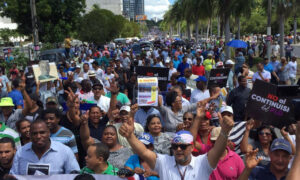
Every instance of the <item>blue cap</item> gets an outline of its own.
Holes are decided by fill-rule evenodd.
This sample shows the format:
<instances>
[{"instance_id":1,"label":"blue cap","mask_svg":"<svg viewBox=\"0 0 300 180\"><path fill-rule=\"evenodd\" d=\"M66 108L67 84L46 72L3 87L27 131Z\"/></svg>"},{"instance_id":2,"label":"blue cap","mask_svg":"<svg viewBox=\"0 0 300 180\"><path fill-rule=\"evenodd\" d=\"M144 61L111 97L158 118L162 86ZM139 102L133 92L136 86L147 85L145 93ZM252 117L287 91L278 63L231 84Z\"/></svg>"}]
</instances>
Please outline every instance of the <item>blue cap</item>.
<instances>
[{"instance_id":1,"label":"blue cap","mask_svg":"<svg viewBox=\"0 0 300 180\"><path fill-rule=\"evenodd\" d=\"M207 82L207 80L205 76L198 76L198 78L194 79L194 81L199 82L199 81L206 82Z\"/></svg>"},{"instance_id":2,"label":"blue cap","mask_svg":"<svg viewBox=\"0 0 300 180\"><path fill-rule=\"evenodd\" d=\"M179 78L178 78L177 82L179 83L180 82L185 84L185 86L187 82L185 77L181 77Z\"/></svg>"},{"instance_id":3,"label":"blue cap","mask_svg":"<svg viewBox=\"0 0 300 180\"><path fill-rule=\"evenodd\" d=\"M282 150L286 151L290 154L292 154L292 149L290 144L287 140L279 138L275 139L272 143L272 144L270 148L271 152L275 151L276 150Z\"/></svg>"},{"instance_id":4,"label":"blue cap","mask_svg":"<svg viewBox=\"0 0 300 180\"><path fill-rule=\"evenodd\" d=\"M146 133L142 133L139 137L138 139L144 144L146 145L153 144L154 144L154 140L152 136L150 135L152 134Z\"/></svg>"},{"instance_id":5,"label":"blue cap","mask_svg":"<svg viewBox=\"0 0 300 180\"><path fill-rule=\"evenodd\" d=\"M192 144L193 142L193 138L192 134L188 131L184 130L180 130L182 131L177 132L174 137L172 141L172 143L177 143L188 144Z\"/></svg>"}]
</instances>

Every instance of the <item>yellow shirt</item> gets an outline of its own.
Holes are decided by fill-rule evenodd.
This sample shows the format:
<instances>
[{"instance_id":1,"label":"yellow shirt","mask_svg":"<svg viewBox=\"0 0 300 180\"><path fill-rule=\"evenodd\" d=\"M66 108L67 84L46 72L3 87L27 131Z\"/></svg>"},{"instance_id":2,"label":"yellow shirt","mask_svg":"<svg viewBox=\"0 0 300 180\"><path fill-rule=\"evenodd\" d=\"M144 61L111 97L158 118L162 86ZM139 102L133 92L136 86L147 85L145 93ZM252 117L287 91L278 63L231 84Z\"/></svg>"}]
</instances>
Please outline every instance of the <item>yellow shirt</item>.
<instances>
[{"instance_id":1,"label":"yellow shirt","mask_svg":"<svg viewBox=\"0 0 300 180\"><path fill-rule=\"evenodd\" d=\"M71 48L71 39L70 38L66 38L64 42L65 46L65 48Z\"/></svg>"},{"instance_id":2,"label":"yellow shirt","mask_svg":"<svg viewBox=\"0 0 300 180\"><path fill-rule=\"evenodd\" d=\"M210 71L213 67L214 64L215 66L215 61L212 59L207 59L205 60L204 60L203 64L205 68L206 71Z\"/></svg>"}]
</instances>

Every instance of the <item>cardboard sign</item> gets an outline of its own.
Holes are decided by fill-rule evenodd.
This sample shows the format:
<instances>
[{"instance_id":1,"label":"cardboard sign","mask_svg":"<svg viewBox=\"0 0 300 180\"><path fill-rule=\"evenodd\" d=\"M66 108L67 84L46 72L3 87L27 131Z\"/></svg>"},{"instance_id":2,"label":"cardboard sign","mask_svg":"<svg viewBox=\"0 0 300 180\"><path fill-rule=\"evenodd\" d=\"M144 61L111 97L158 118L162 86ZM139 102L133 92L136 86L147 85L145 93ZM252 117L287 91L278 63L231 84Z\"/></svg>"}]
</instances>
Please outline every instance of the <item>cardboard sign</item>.
<instances>
[{"instance_id":1,"label":"cardboard sign","mask_svg":"<svg viewBox=\"0 0 300 180\"><path fill-rule=\"evenodd\" d=\"M152 67L138 66L137 66L135 70L138 78L149 77L157 77L158 81L158 83L160 91L167 91L168 78L169 72L169 68Z\"/></svg>"},{"instance_id":2,"label":"cardboard sign","mask_svg":"<svg viewBox=\"0 0 300 180\"><path fill-rule=\"evenodd\" d=\"M53 63L49 63L49 61L47 61L41 60L38 65L32 65L33 70L35 77L36 82L40 81L42 84L42 82L46 82L56 80L58 79L58 74L56 64L52 62Z\"/></svg>"},{"instance_id":3,"label":"cardboard sign","mask_svg":"<svg viewBox=\"0 0 300 180\"><path fill-rule=\"evenodd\" d=\"M33 175L37 176L42 175L51 175L49 174L50 168L50 164L40 164L28 163L27 168L27 175Z\"/></svg>"},{"instance_id":4,"label":"cardboard sign","mask_svg":"<svg viewBox=\"0 0 300 180\"><path fill-rule=\"evenodd\" d=\"M139 107L140 106L157 106L158 104L158 82L157 78L138 78L138 98L137 98Z\"/></svg>"},{"instance_id":5,"label":"cardboard sign","mask_svg":"<svg viewBox=\"0 0 300 180\"><path fill-rule=\"evenodd\" d=\"M289 95L283 92L287 89L287 87L283 88L260 80L256 80L247 103L247 112L248 116L253 118L257 120L263 121L263 123L268 125L272 125L276 127L281 128L295 122L294 115L294 107L291 99L297 98L295 93L292 93Z\"/></svg>"}]
</instances>

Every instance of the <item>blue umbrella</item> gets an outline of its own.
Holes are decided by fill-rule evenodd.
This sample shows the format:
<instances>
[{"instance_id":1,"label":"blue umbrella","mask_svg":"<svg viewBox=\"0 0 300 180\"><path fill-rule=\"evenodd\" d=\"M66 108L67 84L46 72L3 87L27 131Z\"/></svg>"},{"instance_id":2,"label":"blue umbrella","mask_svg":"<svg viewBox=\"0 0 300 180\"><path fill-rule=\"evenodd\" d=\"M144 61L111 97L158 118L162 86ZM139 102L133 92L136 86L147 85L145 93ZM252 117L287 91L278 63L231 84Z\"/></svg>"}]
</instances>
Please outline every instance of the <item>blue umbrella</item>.
<instances>
[{"instance_id":1,"label":"blue umbrella","mask_svg":"<svg viewBox=\"0 0 300 180\"><path fill-rule=\"evenodd\" d=\"M228 41L227 46L228 46L236 48L247 48L248 46L249 45L245 42L240 40L233 40L229 42Z\"/></svg>"}]
</instances>

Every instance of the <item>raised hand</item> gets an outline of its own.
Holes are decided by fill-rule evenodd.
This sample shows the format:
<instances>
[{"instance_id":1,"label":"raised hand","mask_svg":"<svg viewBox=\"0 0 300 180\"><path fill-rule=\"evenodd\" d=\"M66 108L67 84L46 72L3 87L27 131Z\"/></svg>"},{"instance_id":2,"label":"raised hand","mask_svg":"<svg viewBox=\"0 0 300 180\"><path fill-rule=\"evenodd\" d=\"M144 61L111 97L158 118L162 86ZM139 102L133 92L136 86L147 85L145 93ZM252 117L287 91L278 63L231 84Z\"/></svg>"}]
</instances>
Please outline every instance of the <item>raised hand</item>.
<instances>
[{"instance_id":1,"label":"raised hand","mask_svg":"<svg viewBox=\"0 0 300 180\"><path fill-rule=\"evenodd\" d=\"M86 125L88 123L89 115L89 109L87 112L82 115L81 115L80 119L81 121L81 125Z\"/></svg>"},{"instance_id":2,"label":"raised hand","mask_svg":"<svg viewBox=\"0 0 300 180\"><path fill-rule=\"evenodd\" d=\"M254 121L255 120L251 119L247 121L246 126L246 130L249 131L253 128L254 124Z\"/></svg>"},{"instance_id":3,"label":"raised hand","mask_svg":"<svg viewBox=\"0 0 300 180\"><path fill-rule=\"evenodd\" d=\"M230 132L234 125L234 121L232 117L225 115L226 116L222 116L220 115L222 114L218 113L219 118L219 122L223 132L229 134L229 132Z\"/></svg>"},{"instance_id":4,"label":"raised hand","mask_svg":"<svg viewBox=\"0 0 300 180\"><path fill-rule=\"evenodd\" d=\"M136 167L134 170L135 173L138 174L144 174L145 171L143 169Z\"/></svg>"},{"instance_id":5,"label":"raised hand","mask_svg":"<svg viewBox=\"0 0 300 180\"><path fill-rule=\"evenodd\" d=\"M186 127L184 123L181 123L177 125L176 130L177 131L184 130Z\"/></svg>"},{"instance_id":6,"label":"raised hand","mask_svg":"<svg viewBox=\"0 0 300 180\"><path fill-rule=\"evenodd\" d=\"M196 116L197 118L201 118L201 119L205 118L206 111L205 110L205 106L203 105L199 105L199 103L196 111Z\"/></svg>"},{"instance_id":7,"label":"raised hand","mask_svg":"<svg viewBox=\"0 0 300 180\"><path fill-rule=\"evenodd\" d=\"M255 168L259 163L262 159L260 156L260 158L256 158L258 157L256 156L258 151L258 149L254 150L253 150L247 153L246 156L245 162L246 168L251 169Z\"/></svg>"},{"instance_id":8,"label":"raised hand","mask_svg":"<svg viewBox=\"0 0 300 180\"><path fill-rule=\"evenodd\" d=\"M286 129L285 125L280 131L281 135L286 139L288 138L289 133L284 129Z\"/></svg>"},{"instance_id":9,"label":"raised hand","mask_svg":"<svg viewBox=\"0 0 300 180\"><path fill-rule=\"evenodd\" d=\"M111 92L112 95L114 95L118 94L119 90L119 89L114 79L110 80L109 79L110 87L106 87L107 90Z\"/></svg>"},{"instance_id":10,"label":"raised hand","mask_svg":"<svg viewBox=\"0 0 300 180\"><path fill-rule=\"evenodd\" d=\"M131 116L128 120L128 121L122 123L121 128L120 126L119 131L120 135L121 135L126 138L128 138L133 135L134 135L134 124L133 119Z\"/></svg>"},{"instance_id":11,"label":"raised hand","mask_svg":"<svg viewBox=\"0 0 300 180\"><path fill-rule=\"evenodd\" d=\"M135 113L139 110L137 109L139 108L137 103L131 106L130 115L132 117L134 117Z\"/></svg>"},{"instance_id":12,"label":"raised hand","mask_svg":"<svg viewBox=\"0 0 300 180\"><path fill-rule=\"evenodd\" d=\"M78 97L78 96L79 95L75 94L74 93L70 87L69 86L68 91L66 89L65 92L68 96L67 99L67 105L69 108L74 107L75 102Z\"/></svg>"}]
</instances>

